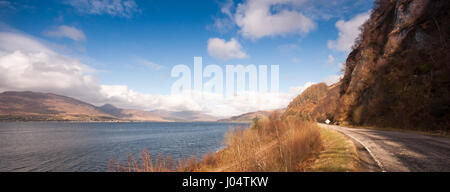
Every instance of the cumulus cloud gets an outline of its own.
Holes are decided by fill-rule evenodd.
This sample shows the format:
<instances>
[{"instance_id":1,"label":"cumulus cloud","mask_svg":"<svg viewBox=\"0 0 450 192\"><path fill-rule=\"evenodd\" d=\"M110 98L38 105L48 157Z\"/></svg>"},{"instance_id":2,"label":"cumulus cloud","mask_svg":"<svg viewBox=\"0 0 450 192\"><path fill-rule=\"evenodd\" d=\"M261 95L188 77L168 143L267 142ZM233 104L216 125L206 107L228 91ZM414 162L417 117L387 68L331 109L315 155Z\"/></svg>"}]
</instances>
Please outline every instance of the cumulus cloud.
<instances>
[{"instance_id":1,"label":"cumulus cloud","mask_svg":"<svg viewBox=\"0 0 450 192\"><path fill-rule=\"evenodd\" d=\"M335 24L336 28L339 30L338 39L336 40L329 40L328 43L328 48L331 49L339 51L351 51L351 47L352 47L356 39L360 33L360 26L366 22L369 18L370 16L370 12L366 12L358 15L348 21L340 20Z\"/></svg>"},{"instance_id":2,"label":"cumulus cloud","mask_svg":"<svg viewBox=\"0 0 450 192\"><path fill-rule=\"evenodd\" d=\"M95 70L84 64L78 59L58 53L42 42L32 37L14 32L0 32L0 71L3 73L0 77L0 91L26 91L47 92L64 95L78 99L97 105L101 105L106 103L110 103L122 108L129 108L145 110L153 110L158 109L174 111L181 111L185 110L194 111L199 111L208 114L221 117L235 115L253 111L277 109L287 106L295 94L285 93L277 93L241 92L232 97L225 97L221 94L195 91L191 90L179 95L166 95L141 93L133 90L126 85L105 85L99 84L95 75Z\"/></svg>"},{"instance_id":3,"label":"cumulus cloud","mask_svg":"<svg viewBox=\"0 0 450 192\"><path fill-rule=\"evenodd\" d=\"M232 0L225 0L220 3L220 17L214 18L214 28L223 33L229 31L237 26L240 33L245 37L255 39L271 36L275 36L293 34L301 34L305 35L316 28L315 20L328 20L332 18L339 18L352 16L354 12L363 12L372 8L372 2L365 0L244 0L234 4Z\"/></svg>"},{"instance_id":4,"label":"cumulus cloud","mask_svg":"<svg viewBox=\"0 0 450 192\"><path fill-rule=\"evenodd\" d=\"M227 98L220 94L190 90L182 93L184 94L163 95L141 94L143 93L136 92L123 85L102 85L101 91L104 97L107 98L109 103L127 108L137 108L145 110L153 110L157 109L173 111L182 111L186 110L193 111L200 111L213 116L222 117L235 115L239 115L244 113L262 110L269 110L278 109L287 106L295 95L286 93L256 92L241 92L233 97Z\"/></svg>"},{"instance_id":5,"label":"cumulus cloud","mask_svg":"<svg viewBox=\"0 0 450 192\"><path fill-rule=\"evenodd\" d=\"M69 38L75 41L86 40L86 39L85 35L83 31L72 26L71 26L62 25L55 28L44 32L45 37L46 36L62 38Z\"/></svg>"},{"instance_id":6,"label":"cumulus cloud","mask_svg":"<svg viewBox=\"0 0 450 192\"><path fill-rule=\"evenodd\" d=\"M223 39L217 38L210 38L207 43L207 47L209 55L215 58L223 60L236 59L241 59L246 58L248 57L246 53L242 50L242 47L238 41L234 38L227 42Z\"/></svg>"},{"instance_id":7,"label":"cumulus cloud","mask_svg":"<svg viewBox=\"0 0 450 192\"><path fill-rule=\"evenodd\" d=\"M272 36L292 34L306 34L315 29L316 25L312 20L294 9L288 9L289 6L294 7L301 5L304 1L300 0L249 0L238 5L234 16L235 22L240 28L240 33L245 37L253 39L257 39L268 36Z\"/></svg>"},{"instance_id":8,"label":"cumulus cloud","mask_svg":"<svg viewBox=\"0 0 450 192\"><path fill-rule=\"evenodd\" d=\"M38 41L30 37L13 33L5 32L0 32L0 70L2 74L0 77L0 88L3 90L26 90L33 91L52 92L62 94L68 94L85 99L93 99L97 97L96 93L99 88L95 77L90 74L95 71L75 58L74 59L54 52Z\"/></svg>"},{"instance_id":9,"label":"cumulus cloud","mask_svg":"<svg viewBox=\"0 0 450 192\"><path fill-rule=\"evenodd\" d=\"M134 0L68 0L68 4L74 7L78 11L82 13L98 15L102 15L106 14L114 16L125 17L130 18L136 13L140 12L138 6Z\"/></svg>"}]
</instances>

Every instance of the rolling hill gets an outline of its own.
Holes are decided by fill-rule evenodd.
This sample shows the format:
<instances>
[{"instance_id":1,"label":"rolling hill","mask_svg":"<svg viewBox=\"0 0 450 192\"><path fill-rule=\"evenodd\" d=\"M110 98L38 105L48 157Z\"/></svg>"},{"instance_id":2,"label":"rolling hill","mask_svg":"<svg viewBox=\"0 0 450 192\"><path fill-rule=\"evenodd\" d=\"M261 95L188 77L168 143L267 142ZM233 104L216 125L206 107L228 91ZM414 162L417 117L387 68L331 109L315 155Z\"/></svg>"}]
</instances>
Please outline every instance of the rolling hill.
<instances>
[{"instance_id":1,"label":"rolling hill","mask_svg":"<svg viewBox=\"0 0 450 192\"><path fill-rule=\"evenodd\" d=\"M123 109L117 108L112 105L108 104L98 107L88 103L68 97L49 93L27 92L5 92L0 94L0 120L7 121L169 121L157 115L144 111L139 110Z\"/></svg>"},{"instance_id":2,"label":"rolling hill","mask_svg":"<svg viewBox=\"0 0 450 192\"><path fill-rule=\"evenodd\" d=\"M235 116L225 119L218 120L221 122L252 122L254 118L261 118L269 116L271 114L276 111L280 113L284 113L284 109L278 109L280 110L264 111L259 111L246 113L241 115Z\"/></svg>"}]
</instances>

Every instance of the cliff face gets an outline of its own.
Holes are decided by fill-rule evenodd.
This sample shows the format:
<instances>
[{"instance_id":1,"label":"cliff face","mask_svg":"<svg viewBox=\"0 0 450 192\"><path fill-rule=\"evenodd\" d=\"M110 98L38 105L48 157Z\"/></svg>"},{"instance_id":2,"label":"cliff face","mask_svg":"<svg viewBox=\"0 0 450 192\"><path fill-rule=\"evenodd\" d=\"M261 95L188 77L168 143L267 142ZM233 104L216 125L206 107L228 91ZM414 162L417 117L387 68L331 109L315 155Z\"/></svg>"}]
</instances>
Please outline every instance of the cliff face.
<instances>
[{"instance_id":1,"label":"cliff face","mask_svg":"<svg viewBox=\"0 0 450 192\"><path fill-rule=\"evenodd\" d=\"M410 129L443 130L448 132L450 125L450 38L450 1L446 0L377 0L370 19L364 24L361 35L347 59L345 73L340 83L339 96L327 99L340 104L336 109L329 108L327 115L339 122L345 122L358 125L369 125Z\"/></svg>"}]
</instances>

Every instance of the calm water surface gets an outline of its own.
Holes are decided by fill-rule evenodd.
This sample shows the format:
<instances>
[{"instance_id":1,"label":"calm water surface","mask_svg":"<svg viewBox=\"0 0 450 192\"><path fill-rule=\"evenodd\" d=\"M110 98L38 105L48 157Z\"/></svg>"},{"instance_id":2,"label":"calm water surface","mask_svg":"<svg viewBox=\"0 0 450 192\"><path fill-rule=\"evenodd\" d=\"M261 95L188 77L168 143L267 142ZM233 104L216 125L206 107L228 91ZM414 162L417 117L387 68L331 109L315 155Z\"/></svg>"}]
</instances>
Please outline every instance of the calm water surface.
<instances>
[{"instance_id":1,"label":"calm water surface","mask_svg":"<svg viewBox=\"0 0 450 192\"><path fill-rule=\"evenodd\" d=\"M9 122L0 124L0 171L108 171L107 164L112 157L124 162L130 152L137 157L143 149L148 149L154 155L161 154L179 158L194 155L201 156L209 151L213 152L219 150L222 146L224 135L231 127L241 125L245 127L249 124L221 123L217 122L193 123L78 123L56 122Z\"/></svg>"}]
</instances>

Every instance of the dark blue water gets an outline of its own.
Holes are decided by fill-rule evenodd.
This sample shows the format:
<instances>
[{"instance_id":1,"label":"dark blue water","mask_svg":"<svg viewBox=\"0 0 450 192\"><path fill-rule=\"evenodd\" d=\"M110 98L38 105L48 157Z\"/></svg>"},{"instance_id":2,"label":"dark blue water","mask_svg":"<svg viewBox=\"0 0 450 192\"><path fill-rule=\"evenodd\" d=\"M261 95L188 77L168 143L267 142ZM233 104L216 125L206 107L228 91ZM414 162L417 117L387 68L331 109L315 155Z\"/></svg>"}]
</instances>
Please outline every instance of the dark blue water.
<instances>
[{"instance_id":1,"label":"dark blue water","mask_svg":"<svg viewBox=\"0 0 450 192\"><path fill-rule=\"evenodd\" d=\"M214 152L223 147L224 134L231 128L239 125L248 126L248 124L242 124L211 122L193 123L78 123L56 122L13 122L9 123L0 123L0 171L108 171L107 167L110 159L114 158L124 162L130 152L137 158L143 149L148 149L152 155L162 154L171 156L176 159L193 155L201 156L208 152Z\"/></svg>"}]
</instances>

